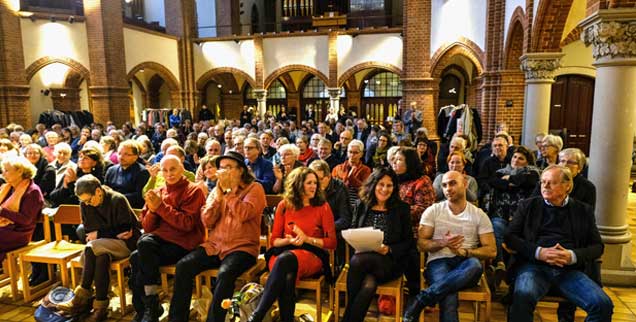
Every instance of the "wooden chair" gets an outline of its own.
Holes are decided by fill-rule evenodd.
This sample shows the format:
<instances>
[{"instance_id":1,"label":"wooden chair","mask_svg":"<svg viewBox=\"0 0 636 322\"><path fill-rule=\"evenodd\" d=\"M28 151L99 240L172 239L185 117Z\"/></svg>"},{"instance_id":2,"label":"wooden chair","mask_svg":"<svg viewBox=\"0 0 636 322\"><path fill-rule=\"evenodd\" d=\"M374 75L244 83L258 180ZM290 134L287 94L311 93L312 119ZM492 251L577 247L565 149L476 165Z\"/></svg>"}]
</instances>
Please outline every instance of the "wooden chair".
<instances>
[{"instance_id":1,"label":"wooden chair","mask_svg":"<svg viewBox=\"0 0 636 322\"><path fill-rule=\"evenodd\" d=\"M376 293L378 295L385 295L394 296L396 300L395 321L400 321L402 315L403 301L403 297L404 277L403 275L396 279L377 286ZM345 250L345 265L336 282L334 291L335 295L335 306L334 310L335 320L339 321L340 317L339 313L340 307L340 293L346 293L347 288L346 284L348 271L349 267L350 249L349 245L346 245Z\"/></svg>"},{"instance_id":2,"label":"wooden chair","mask_svg":"<svg viewBox=\"0 0 636 322\"><path fill-rule=\"evenodd\" d=\"M44 232L45 236L43 240L33 242L29 242L29 244L20 248L6 253L5 258L2 263L3 272L0 276L0 287L3 287L7 285L11 285L11 298L14 302L18 299L19 295L18 283L20 279L21 275L19 271L18 261L19 255L36 247L42 246L51 241L50 230L50 225L48 216L40 214L37 219L37 223L42 223L44 227ZM28 283L28 281L23 281L23 283Z\"/></svg>"},{"instance_id":3,"label":"wooden chair","mask_svg":"<svg viewBox=\"0 0 636 322\"><path fill-rule=\"evenodd\" d=\"M20 254L19 261L21 277L23 281L28 281L28 276L27 265L30 263L45 263L49 265L49 281L37 286L32 289L27 283L23 283L24 295L25 302L29 302L34 298L44 295L49 289L52 284L54 275L53 265L59 265L62 285L66 287L70 286L68 267L71 260L81 254L85 247L83 244L72 244L67 242L62 239L62 224L70 224L75 225L81 223L81 218L79 205L61 205L53 217L56 236L56 240L41 246L36 247L26 252Z\"/></svg>"},{"instance_id":4,"label":"wooden chair","mask_svg":"<svg viewBox=\"0 0 636 322\"><path fill-rule=\"evenodd\" d=\"M125 258L110 263L110 270L115 272L117 279L117 288L119 293L120 303L120 311L122 316L126 314L127 310L126 293L125 270L130 267L129 258ZM80 276L83 267L80 261L80 256L79 256L72 259L70 263L71 271L71 285L74 287L80 284L81 282L78 277Z\"/></svg>"},{"instance_id":5,"label":"wooden chair","mask_svg":"<svg viewBox=\"0 0 636 322\"><path fill-rule=\"evenodd\" d=\"M490 321L492 308L491 297L491 292L484 273L483 272L478 283L479 284L474 287L464 289L458 292L458 301L468 301L473 302L474 314L474 321L481 321L481 304L484 304L484 310L483 321L488 322ZM421 289L427 288L424 276L425 264L425 254L421 253L420 260L420 265L422 274L421 283ZM422 311L420 318L420 322L424 322L424 311ZM482 260L482 265L484 264Z\"/></svg>"}]
</instances>

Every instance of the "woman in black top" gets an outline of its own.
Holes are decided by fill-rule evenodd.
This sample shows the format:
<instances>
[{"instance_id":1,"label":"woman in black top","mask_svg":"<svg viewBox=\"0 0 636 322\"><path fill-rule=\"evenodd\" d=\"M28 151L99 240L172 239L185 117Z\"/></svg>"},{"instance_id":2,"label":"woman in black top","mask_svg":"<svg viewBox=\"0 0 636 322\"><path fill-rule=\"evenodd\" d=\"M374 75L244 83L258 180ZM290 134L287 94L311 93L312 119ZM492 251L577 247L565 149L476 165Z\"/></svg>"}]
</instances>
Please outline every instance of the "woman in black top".
<instances>
[{"instance_id":1,"label":"woman in black top","mask_svg":"<svg viewBox=\"0 0 636 322\"><path fill-rule=\"evenodd\" d=\"M403 274L403 269L408 259L409 251L415 247L409 214L409 206L400 200L396 173L386 168L376 168L365 183L360 192L360 199L356 205L353 216L352 228L371 227L384 231L384 242L377 250L370 252L357 253L351 258L349 272L347 278L347 292L348 300L343 319L348 322L363 321L376 291L378 285L397 278Z\"/></svg>"}]
</instances>

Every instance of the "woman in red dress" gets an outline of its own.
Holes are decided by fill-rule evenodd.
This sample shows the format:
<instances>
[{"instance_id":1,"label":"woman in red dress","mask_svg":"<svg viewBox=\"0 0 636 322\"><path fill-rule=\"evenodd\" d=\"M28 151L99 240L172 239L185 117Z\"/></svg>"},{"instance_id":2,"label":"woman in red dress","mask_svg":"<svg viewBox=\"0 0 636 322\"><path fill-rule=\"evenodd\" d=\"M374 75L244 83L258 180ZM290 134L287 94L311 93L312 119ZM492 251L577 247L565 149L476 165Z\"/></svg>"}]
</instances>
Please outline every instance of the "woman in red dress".
<instances>
[{"instance_id":1,"label":"woman in red dress","mask_svg":"<svg viewBox=\"0 0 636 322\"><path fill-rule=\"evenodd\" d=\"M300 167L292 171L287 178L285 189L284 198L278 205L274 220L270 249L266 254L270 275L266 283L263 296L256 309L247 321L254 322L261 322L276 299L279 301L281 322L293 322L295 306L295 284L299 279L325 273L331 279L327 249L335 250L336 242L335 225L331 209L325 199L314 171L305 167Z\"/></svg>"}]
</instances>

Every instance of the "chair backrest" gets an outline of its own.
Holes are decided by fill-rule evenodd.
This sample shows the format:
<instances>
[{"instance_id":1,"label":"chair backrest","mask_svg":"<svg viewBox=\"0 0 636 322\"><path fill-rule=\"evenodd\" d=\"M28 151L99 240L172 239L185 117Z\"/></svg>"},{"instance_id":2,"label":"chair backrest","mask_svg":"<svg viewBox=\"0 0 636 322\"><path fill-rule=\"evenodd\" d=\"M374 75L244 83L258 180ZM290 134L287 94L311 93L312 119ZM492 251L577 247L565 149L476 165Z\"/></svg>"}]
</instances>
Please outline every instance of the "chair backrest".
<instances>
[{"instance_id":1,"label":"chair backrest","mask_svg":"<svg viewBox=\"0 0 636 322\"><path fill-rule=\"evenodd\" d=\"M60 205L58 209L53 218L55 232L56 236L56 240L62 240L63 238L61 225L65 224L74 225L78 225L82 223L81 217L80 206L78 205L68 205Z\"/></svg>"},{"instance_id":2,"label":"chair backrest","mask_svg":"<svg viewBox=\"0 0 636 322\"><path fill-rule=\"evenodd\" d=\"M280 202L283 198L281 195L275 194L277 195L272 194L268 194L267 196L266 194L267 206L268 207L276 207Z\"/></svg>"}]
</instances>

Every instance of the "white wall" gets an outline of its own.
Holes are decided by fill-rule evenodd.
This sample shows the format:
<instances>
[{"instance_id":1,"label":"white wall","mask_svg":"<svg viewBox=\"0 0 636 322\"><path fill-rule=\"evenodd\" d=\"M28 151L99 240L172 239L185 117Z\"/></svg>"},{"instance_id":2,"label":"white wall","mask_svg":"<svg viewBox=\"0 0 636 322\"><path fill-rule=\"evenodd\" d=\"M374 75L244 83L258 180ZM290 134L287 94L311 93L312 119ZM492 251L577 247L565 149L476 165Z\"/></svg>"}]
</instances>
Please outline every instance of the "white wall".
<instances>
[{"instance_id":1,"label":"white wall","mask_svg":"<svg viewBox=\"0 0 636 322\"><path fill-rule=\"evenodd\" d=\"M525 14L525 12L526 0L506 0L505 3L505 9L504 32L504 42L507 38L507 33L510 27L510 23L511 19L513 13L517 7L521 7L521 8Z\"/></svg>"},{"instance_id":2,"label":"white wall","mask_svg":"<svg viewBox=\"0 0 636 322\"><path fill-rule=\"evenodd\" d=\"M402 69L403 44L403 40L400 34L372 34L370 35L359 35L354 38L349 35L339 35L337 40L338 56L338 78L349 69L361 63L368 62L379 62L389 64Z\"/></svg>"},{"instance_id":3,"label":"white wall","mask_svg":"<svg viewBox=\"0 0 636 322\"><path fill-rule=\"evenodd\" d=\"M169 70L177 80L180 80L179 70L178 49L178 44L176 39L157 35L128 28L124 28L125 60L126 58L126 73L130 72L135 66L143 62L150 61L161 64Z\"/></svg>"},{"instance_id":4,"label":"white wall","mask_svg":"<svg viewBox=\"0 0 636 322\"><path fill-rule=\"evenodd\" d=\"M89 60L87 38L85 24L80 22L76 22L72 24L65 21L52 22L39 19L32 22L30 19L21 19L21 26L25 68L32 64L36 60L46 56L66 58L70 58L78 62L88 69L90 65Z\"/></svg>"},{"instance_id":5,"label":"white wall","mask_svg":"<svg viewBox=\"0 0 636 322\"><path fill-rule=\"evenodd\" d=\"M308 66L318 70L327 76L329 75L328 68L328 36L302 36L298 37L278 38L267 38L263 40L264 62L264 72L265 78L274 71L285 66L296 64Z\"/></svg>"},{"instance_id":6,"label":"white wall","mask_svg":"<svg viewBox=\"0 0 636 322\"><path fill-rule=\"evenodd\" d=\"M161 26L165 27L165 17L164 0L144 0L144 9L145 21L148 22L158 21Z\"/></svg>"},{"instance_id":7,"label":"white wall","mask_svg":"<svg viewBox=\"0 0 636 322\"><path fill-rule=\"evenodd\" d=\"M135 124L138 124L141 119L141 114L145 107L145 103L143 100L143 98L141 90L134 81L133 83L132 81L133 103L133 107L135 118Z\"/></svg>"},{"instance_id":8,"label":"white wall","mask_svg":"<svg viewBox=\"0 0 636 322\"><path fill-rule=\"evenodd\" d=\"M196 6L198 22L199 30L199 37L216 37L217 33L216 27L216 7L215 0L196 0Z\"/></svg>"},{"instance_id":9,"label":"white wall","mask_svg":"<svg viewBox=\"0 0 636 322\"><path fill-rule=\"evenodd\" d=\"M592 47L586 47L581 40L577 40L562 48L562 52L566 55L561 58L561 67L556 71L556 76L566 74L579 74L592 77L596 77L596 70L594 66L592 66L593 61L592 52Z\"/></svg>"},{"instance_id":10,"label":"white wall","mask_svg":"<svg viewBox=\"0 0 636 322\"><path fill-rule=\"evenodd\" d=\"M42 112L53 109L53 103L50 92L48 96L46 96L41 93L42 90L63 86L69 67L59 63L54 63L44 67L37 72L30 81L29 86L29 100L32 118L31 124L36 124Z\"/></svg>"},{"instance_id":11,"label":"white wall","mask_svg":"<svg viewBox=\"0 0 636 322\"><path fill-rule=\"evenodd\" d=\"M431 35L431 55L436 52L439 48L445 44L454 42L461 36L469 39L475 43L483 50L485 46L487 0L432 0Z\"/></svg>"},{"instance_id":12,"label":"white wall","mask_svg":"<svg viewBox=\"0 0 636 322\"><path fill-rule=\"evenodd\" d=\"M236 68L245 72L253 78L255 77L255 63L254 44L253 40L243 40L238 42L232 41L216 41L208 42L198 45L193 44L193 48L195 71L195 81L199 79L203 74L211 69L221 67L229 67Z\"/></svg>"}]
</instances>

